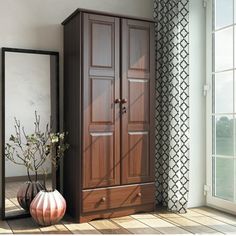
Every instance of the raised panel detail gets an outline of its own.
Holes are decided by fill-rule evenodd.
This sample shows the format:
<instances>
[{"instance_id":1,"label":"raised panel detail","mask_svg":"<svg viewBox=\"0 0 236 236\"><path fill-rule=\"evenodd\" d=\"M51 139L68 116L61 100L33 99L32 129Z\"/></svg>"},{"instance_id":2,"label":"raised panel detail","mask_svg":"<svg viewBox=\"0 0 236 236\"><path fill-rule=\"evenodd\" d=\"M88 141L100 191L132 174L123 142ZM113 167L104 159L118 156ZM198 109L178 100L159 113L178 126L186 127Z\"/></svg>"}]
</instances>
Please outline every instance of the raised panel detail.
<instances>
[{"instance_id":1,"label":"raised panel detail","mask_svg":"<svg viewBox=\"0 0 236 236\"><path fill-rule=\"evenodd\" d=\"M96 67L112 67L112 53L114 46L112 43L115 40L111 40L115 37L113 36L114 32L114 25L112 24L105 24L101 22L95 22L97 23L92 23L92 34L91 38L92 44L92 58L91 56L92 61L91 66Z\"/></svg>"},{"instance_id":2,"label":"raised panel detail","mask_svg":"<svg viewBox=\"0 0 236 236\"><path fill-rule=\"evenodd\" d=\"M91 168L91 180L108 180L106 181L112 180L114 176L114 172L113 167L114 169L113 140L113 133L100 133L102 134L95 133L91 133L92 144L91 155L91 164L90 162Z\"/></svg>"},{"instance_id":3,"label":"raised panel detail","mask_svg":"<svg viewBox=\"0 0 236 236\"><path fill-rule=\"evenodd\" d=\"M144 28L145 29L135 28L130 28L129 33L129 41L130 39L129 48L129 60L129 65L130 69L143 70L149 71L149 30Z\"/></svg>"},{"instance_id":4,"label":"raised panel detail","mask_svg":"<svg viewBox=\"0 0 236 236\"><path fill-rule=\"evenodd\" d=\"M97 78L95 79L91 79L91 84L92 88L91 88L92 114L92 122L97 123L113 123L113 119L114 107L113 103L114 99L114 79L107 79Z\"/></svg>"},{"instance_id":5,"label":"raised panel detail","mask_svg":"<svg viewBox=\"0 0 236 236\"><path fill-rule=\"evenodd\" d=\"M129 123L148 123L149 121L149 81L147 80L141 80L129 79L128 83L129 95Z\"/></svg>"},{"instance_id":6,"label":"raised panel detail","mask_svg":"<svg viewBox=\"0 0 236 236\"><path fill-rule=\"evenodd\" d=\"M144 131L145 132L130 132L128 133L129 151L130 149L128 156L128 177L131 178L140 178L145 177L149 175L149 133Z\"/></svg>"}]
</instances>

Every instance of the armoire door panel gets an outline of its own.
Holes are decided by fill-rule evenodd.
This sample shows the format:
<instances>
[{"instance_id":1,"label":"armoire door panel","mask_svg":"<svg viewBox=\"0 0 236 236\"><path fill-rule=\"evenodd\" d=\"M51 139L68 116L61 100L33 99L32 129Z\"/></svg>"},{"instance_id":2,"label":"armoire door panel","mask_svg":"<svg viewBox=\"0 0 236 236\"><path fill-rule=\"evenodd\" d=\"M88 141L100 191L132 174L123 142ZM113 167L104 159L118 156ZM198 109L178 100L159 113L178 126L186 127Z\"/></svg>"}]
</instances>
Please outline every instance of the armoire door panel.
<instances>
[{"instance_id":1,"label":"armoire door panel","mask_svg":"<svg viewBox=\"0 0 236 236\"><path fill-rule=\"evenodd\" d=\"M114 95L114 79L112 78L92 78L91 81L91 102L92 100L91 109L92 107L91 114L91 119L92 117L91 123L107 123L114 124L114 111L115 107L113 101L115 100Z\"/></svg>"},{"instance_id":2,"label":"armoire door panel","mask_svg":"<svg viewBox=\"0 0 236 236\"><path fill-rule=\"evenodd\" d=\"M138 70L142 70L149 71L149 37L150 33L149 32L149 28L144 28L133 26L130 25L129 30L129 69Z\"/></svg>"},{"instance_id":3,"label":"armoire door panel","mask_svg":"<svg viewBox=\"0 0 236 236\"><path fill-rule=\"evenodd\" d=\"M112 67L113 61L112 59L113 55L112 48L114 48L113 42L114 42L113 36L114 34L114 25L100 22L98 23L94 22L91 22L91 29L92 37L91 44L92 42L91 49L91 57L92 63L91 63L93 67Z\"/></svg>"},{"instance_id":4,"label":"armoire door panel","mask_svg":"<svg viewBox=\"0 0 236 236\"><path fill-rule=\"evenodd\" d=\"M116 43L117 38L114 38L119 34L117 26L119 23L117 18L103 16L97 15L93 15L89 14L89 21L88 25L91 37L90 41L90 63L91 69L106 71L106 70L111 71L115 71L115 62L116 64L115 57L116 57L115 53L117 53L116 49L117 45L119 47Z\"/></svg>"},{"instance_id":5,"label":"armoire door panel","mask_svg":"<svg viewBox=\"0 0 236 236\"><path fill-rule=\"evenodd\" d=\"M154 157L151 149L154 149L153 140L153 123L154 115L150 116L150 113L153 108L153 104L150 103L154 96L153 89L154 89L153 82L153 64L149 63L153 60L150 48L153 44L153 25L148 22L137 21L125 19L122 19L122 98L127 98L127 103L122 104L122 184L128 184L153 181L153 161Z\"/></svg>"},{"instance_id":6,"label":"armoire door panel","mask_svg":"<svg viewBox=\"0 0 236 236\"><path fill-rule=\"evenodd\" d=\"M128 144L129 154L128 152L129 158L128 157L129 162L128 166L129 168L128 172L129 174L128 178L133 180L132 181L142 182L143 177L145 181L146 176L150 176L149 169L149 159L147 158L149 155L149 133L144 131L142 132L129 132L128 135Z\"/></svg>"},{"instance_id":7,"label":"armoire door panel","mask_svg":"<svg viewBox=\"0 0 236 236\"><path fill-rule=\"evenodd\" d=\"M94 182L95 184L99 181L101 181L108 182L108 186L110 184L114 184L115 178L114 167L115 163L114 146L114 136L113 132L104 132L102 133L91 133L91 141L92 145L91 150L90 160L87 160L89 164L88 167L89 167L89 171L91 174L91 182Z\"/></svg>"},{"instance_id":8,"label":"armoire door panel","mask_svg":"<svg viewBox=\"0 0 236 236\"><path fill-rule=\"evenodd\" d=\"M150 81L146 80L129 79L128 82L128 95L129 93L128 100L128 104L129 110L128 108L129 114L129 124L132 123L149 123L149 82Z\"/></svg>"},{"instance_id":9,"label":"armoire door panel","mask_svg":"<svg viewBox=\"0 0 236 236\"><path fill-rule=\"evenodd\" d=\"M115 17L110 17L83 13L83 20L84 29L83 36L83 95L83 105L84 109L83 118L83 189L111 186L120 184L120 109L119 104L115 104L115 99L120 97L119 61L119 46L120 42L119 31L119 19Z\"/></svg>"}]
</instances>

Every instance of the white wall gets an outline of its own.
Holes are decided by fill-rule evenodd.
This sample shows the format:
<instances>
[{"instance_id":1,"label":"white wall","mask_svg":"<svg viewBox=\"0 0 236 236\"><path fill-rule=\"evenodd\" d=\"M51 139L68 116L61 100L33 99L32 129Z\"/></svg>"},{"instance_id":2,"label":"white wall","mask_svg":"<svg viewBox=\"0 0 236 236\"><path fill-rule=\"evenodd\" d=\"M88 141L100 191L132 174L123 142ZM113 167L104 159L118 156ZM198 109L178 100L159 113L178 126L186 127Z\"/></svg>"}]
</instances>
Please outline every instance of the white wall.
<instances>
[{"instance_id":1,"label":"white wall","mask_svg":"<svg viewBox=\"0 0 236 236\"><path fill-rule=\"evenodd\" d=\"M206 62L205 55L206 57L206 51L205 44L206 46L205 19L205 9L203 6L203 0L190 0L190 23L189 27L190 31L190 170L189 203L189 207L193 207L200 206L205 204L205 198L203 194L203 185L205 184L206 174L206 160L205 162L206 151L205 142L206 144L205 133L205 98L203 95L203 86L205 82L206 74L206 70L205 66Z\"/></svg>"}]
</instances>

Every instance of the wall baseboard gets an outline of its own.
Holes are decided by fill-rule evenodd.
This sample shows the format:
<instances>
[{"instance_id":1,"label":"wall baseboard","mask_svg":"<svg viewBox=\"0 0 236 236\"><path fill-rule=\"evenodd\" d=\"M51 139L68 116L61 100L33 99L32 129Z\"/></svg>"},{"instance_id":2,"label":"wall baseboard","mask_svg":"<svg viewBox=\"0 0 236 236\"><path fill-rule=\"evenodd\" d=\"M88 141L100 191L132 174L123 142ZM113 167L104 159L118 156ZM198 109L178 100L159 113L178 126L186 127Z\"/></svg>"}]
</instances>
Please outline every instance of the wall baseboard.
<instances>
[{"instance_id":1,"label":"wall baseboard","mask_svg":"<svg viewBox=\"0 0 236 236\"><path fill-rule=\"evenodd\" d=\"M28 181L28 176L13 176L11 177L5 177L5 183L16 182L25 181L23 182ZM42 181L44 177L43 175L38 175L38 180ZM52 175L50 174L48 175L47 176L47 180L52 178ZM35 176L33 175L31 175L31 179L34 180L35 180Z\"/></svg>"}]
</instances>

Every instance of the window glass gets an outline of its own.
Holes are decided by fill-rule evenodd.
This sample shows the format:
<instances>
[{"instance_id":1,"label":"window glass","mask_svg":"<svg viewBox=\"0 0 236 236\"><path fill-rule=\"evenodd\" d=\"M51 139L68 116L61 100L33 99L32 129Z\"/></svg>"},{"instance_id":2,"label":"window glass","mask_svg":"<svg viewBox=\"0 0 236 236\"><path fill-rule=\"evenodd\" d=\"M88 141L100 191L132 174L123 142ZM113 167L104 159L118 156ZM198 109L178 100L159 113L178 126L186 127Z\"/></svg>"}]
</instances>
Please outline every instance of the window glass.
<instances>
[{"instance_id":1,"label":"window glass","mask_svg":"<svg viewBox=\"0 0 236 236\"><path fill-rule=\"evenodd\" d=\"M226 26L234 24L233 23L233 0L215 0L215 29L218 29Z\"/></svg>"}]
</instances>

